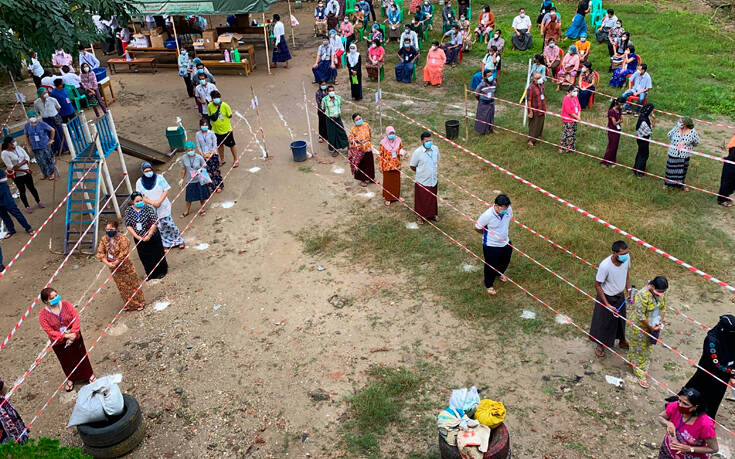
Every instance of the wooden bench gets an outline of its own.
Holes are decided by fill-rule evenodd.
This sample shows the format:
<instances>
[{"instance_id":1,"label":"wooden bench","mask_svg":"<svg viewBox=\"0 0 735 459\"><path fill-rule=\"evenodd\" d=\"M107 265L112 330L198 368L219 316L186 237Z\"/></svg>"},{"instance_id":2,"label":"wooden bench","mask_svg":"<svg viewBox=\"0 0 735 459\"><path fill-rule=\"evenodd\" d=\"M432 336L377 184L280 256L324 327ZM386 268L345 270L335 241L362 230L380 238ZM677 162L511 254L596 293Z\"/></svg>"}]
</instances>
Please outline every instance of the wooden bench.
<instances>
[{"instance_id":1,"label":"wooden bench","mask_svg":"<svg viewBox=\"0 0 735 459\"><path fill-rule=\"evenodd\" d=\"M237 69L242 68L247 77L252 71L250 63L247 59L242 59L240 63L219 61L215 60L202 60L202 64L209 69L214 68L235 68Z\"/></svg>"},{"instance_id":2,"label":"wooden bench","mask_svg":"<svg viewBox=\"0 0 735 459\"><path fill-rule=\"evenodd\" d=\"M134 58L130 60L123 58L114 58L108 60L107 63L112 73L116 73L115 65L119 64L123 64L128 66L129 70L133 68L133 66L143 65L147 65L151 67L153 73L157 73L157 63L155 58Z\"/></svg>"}]
</instances>

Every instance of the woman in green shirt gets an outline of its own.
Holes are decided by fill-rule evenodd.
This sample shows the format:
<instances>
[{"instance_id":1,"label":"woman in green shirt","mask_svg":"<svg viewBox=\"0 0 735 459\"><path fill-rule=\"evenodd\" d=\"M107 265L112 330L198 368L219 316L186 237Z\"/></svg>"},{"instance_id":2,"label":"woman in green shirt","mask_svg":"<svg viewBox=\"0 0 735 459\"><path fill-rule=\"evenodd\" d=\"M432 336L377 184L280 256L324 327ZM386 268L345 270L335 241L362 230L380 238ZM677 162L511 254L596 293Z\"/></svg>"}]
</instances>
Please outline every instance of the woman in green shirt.
<instances>
[{"instance_id":1,"label":"woman in green shirt","mask_svg":"<svg viewBox=\"0 0 735 459\"><path fill-rule=\"evenodd\" d=\"M650 386L645 378L650 366L652 347L657 341L651 336L658 338L661 331L666 310L666 292L668 288L668 280L663 276L657 276L645 287L636 293L634 303L628 317L638 328L630 327L630 347L627 358L638 367L633 370L643 388ZM645 334L641 329L649 333Z\"/></svg>"}]
</instances>

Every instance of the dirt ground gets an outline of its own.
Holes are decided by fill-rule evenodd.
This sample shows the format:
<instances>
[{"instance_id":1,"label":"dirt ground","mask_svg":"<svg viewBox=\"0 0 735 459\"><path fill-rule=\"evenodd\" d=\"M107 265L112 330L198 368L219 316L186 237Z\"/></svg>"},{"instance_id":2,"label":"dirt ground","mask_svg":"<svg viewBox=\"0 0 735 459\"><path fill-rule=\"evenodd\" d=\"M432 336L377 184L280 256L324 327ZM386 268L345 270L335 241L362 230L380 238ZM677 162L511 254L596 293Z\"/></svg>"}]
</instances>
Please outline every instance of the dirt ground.
<instances>
[{"instance_id":1,"label":"dirt ground","mask_svg":"<svg viewBox=\"0 0 735 459\"><path fill-rule=\"evenodd\" d=\"M451 371L432 398L436 404L424 412L406 414L406 429L397 426L384 441L385 458L436 451L435 430L416 435L415 424L433 425L431 419L444 408L452 388L473 384L487 388L483 394L506 403L514 457L655 457L664 431L654 420L662 406L663 390L638 388L624 363L612 357L597 361L584 335L534 337L519 332L517 342L503 342L446 311L436 296L414 293L410 276L384 273L348 256L325 257L304 255L301 236L341 228L355 203L363 204L366 213L385 211L377 186L369 186L370 196L352 181L344 158L331 159L319 143L316 160L294 164L288 142L308 139L301 82L312 101L311 71L315 43L310 37L311 3L296 13L302 23L290 68L266 73L264 49L259 51L258 68L250 77L215 75L225 101L248 118L252 130L243 122L234 120L238 146L246 146L261 121L270 160L262 160L260 146L252 141L239 167L230 174L207 215L196 219L186 234L187 250L172 252L168 258L170 270L165 280L148 283L144 290L149 305L144 312L123 314L90 355L96 374L123 373L122 389L140 401L149 433L132 457L350 457L339 443L339 427L346 409L344 398L367 383L366 369L375 364L415 366L422 359ZM174 69L157 73L121 73L113 77L118 101L112 105L120 134L163 151L167 146L163 132L180 115L192 136L197 122L195 109ZM9 330L64 257L48 251L51 228L46 228L0 284L3 301L0 329ZM64 378L53 353L45 358L11 400L28 423ZM47 341L37 322L38 306L4 351L3 379L10 381L22 375ZM54 284L65 299L75 301L88 296L108 275L92 257L74 256ZM32 426L32 435L60 438L63 445L82 445L75 429L64 428L74 404L74 395L61 392ZM81 317L84 338L89 347L122 305L116 289L110 282ZM660 348L655 350L652 373L677 389L691 373L683 359L664 369L660 362L673 359ZM666 338L696 360L701 348L700 333L677 319ZM684 308L710 325L728 304L725 295L698 295L698 302ZM735 425L735 404L724 400L719 419L726 425ZM19 249L24 237L21 233L1 245L7 260ZM734 438L719 430L721 450L729 458ZM53 247L59 250L64 212L55 221ZM190 219L181 219L182 199L173 204L175 219L182 229ZM173 185L178 180L179 168L159 167ZM351 299L341 310L327 301L334 294ZM260 102L260 121L250 106L251 85ZM625 378L622 389L605 383L606 374ZM40 182L42 199L52 203L52 185ZM128 158L127 165L134 179L140 176L137 159ZM36 227L50 211L35 211L29 220ZM677 305L696 292L678 292ZM530 300L518 309L541 311ZM400 208L390 210L410 221L410 213ZM24 82L23 91L30 97L33 83ZM60 163L62 177L66 177L66 163ZM446 331L469 330L466 335ZM64 190L55 190L57 202Z\"/></svg>"}]
</instances>

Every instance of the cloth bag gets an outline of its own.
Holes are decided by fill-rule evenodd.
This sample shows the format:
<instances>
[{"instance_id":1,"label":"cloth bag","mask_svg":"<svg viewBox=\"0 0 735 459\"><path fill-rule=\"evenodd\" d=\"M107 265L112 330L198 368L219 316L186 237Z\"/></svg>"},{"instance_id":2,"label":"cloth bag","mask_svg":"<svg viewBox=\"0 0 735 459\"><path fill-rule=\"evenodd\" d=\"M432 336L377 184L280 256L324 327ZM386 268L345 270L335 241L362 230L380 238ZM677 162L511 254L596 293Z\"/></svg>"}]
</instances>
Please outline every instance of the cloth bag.
<instances>
[{"instance_id":1,"label":"cloth bag","mask_svg":"<svg viewBox=\"0 0 735 459\"><path fill-rule=\"evenodd\" d=\"M118 385L122 380L122 374L114 374L99 378L94 382L83 387L78 392L76 404L72 413L67 427L107 420L107 416L113 416L122 413L124 406L124 402L123 397Z\"/></svg>"}]
</instances>

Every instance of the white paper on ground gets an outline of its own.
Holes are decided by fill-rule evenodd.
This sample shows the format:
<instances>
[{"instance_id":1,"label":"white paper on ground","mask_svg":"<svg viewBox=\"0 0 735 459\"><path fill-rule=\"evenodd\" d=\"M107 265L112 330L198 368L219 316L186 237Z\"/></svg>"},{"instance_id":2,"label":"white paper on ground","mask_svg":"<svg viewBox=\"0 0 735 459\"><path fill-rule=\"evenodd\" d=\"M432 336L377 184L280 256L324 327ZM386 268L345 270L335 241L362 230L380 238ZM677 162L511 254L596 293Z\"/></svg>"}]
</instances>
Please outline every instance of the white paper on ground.
<instances>
[{"instance_id":1,"label":"white paper on ground","mask_svg":"<svg viewBox=\"0 0 735 459\"><path fill-rule=\"evenodd\" d=\"M203 250L205 250L209 248L209 244L207 243L201 243L196 246L193 247L194 249L202 251Z\"/></svg>"},{"instance_id":2,"label":"white paper on ground","mask_svg":"<svg viewBox=\"0 0 735 459\"><path fill-rule=\"evenodd\" d=\"M371 198L375 196L375 193L373 192L366 192L364 193L360 193L359 195L367 198Z\"/></svg>"},{"instance_id":3,"label":"white paper on ground","mask_svg":"<svg viewBox=\"0 0 735 459\"><path fill-rule=\"evenodd\" d=\"M561 314L560 314L555 317L555 321L559 324L565 325L570 323L572 321L571 320L568 316Z\"/></svg>"},{"instance_id":4,"label":"white paper on ground","mask_svg":"<svg viewBox=\"0 0 735 459\"><path fill-rule=\"evenodd\" d=\"M605 378L606 382L617 387L622 387L623 382L623 378L613 377L615 376L606 375Z\"/></svg>"},{"instance_id":5,"label":"white paper on ground","mask_svg":"<svg viewBox=\"0 0 735 459\"><path fill-rule=\"evenodd\" d=\"M480 270L480 266L468 263L464 263L461 268L466 272L475 272ZM417 227L418 226L416 223L412 223Z\"/></svg>"},{"instance_id":6,"label":"white paper on ground","mask_svg":"<svg viewBox=\"0 0 735 459\"><path fill-rule=\"evenodd\" d=\"M234 201L226 201L221 203L221 207L225 209L227 209L232 207L236 204L235 203Z\"/></svg>"},{"instance_id":7,"label":"white paper on ground","mask_svg":"<svg viewBox=\"0 0 735 459\"><path fill-rule=\"evenodd\" d=\"M407 229L418 229L419 226L418 225L416 222L408 222L410 223L406 223L406 225L405 225Z\"/></svg>"},{"instance_id":8,"label":"white paper on ground","mask_svg":"<svg viewBox=\"0 0 735 459\"><path fill-rule=\"evenodd\" d=\"M261 168L256 166L257 167L255 167L248 169L249 172L254 173L255 173L262 169Z\"/></svg>"},{"instance_id":9,"label":"white paper on ground","mask_svg":"<svg viewBox=\"0 0 735 459\"><path fill-rule=\"evenodd\" d=\"M535 319L536 317L536 313L532 311L527 310L523 310L522 315L521 313L521 318L526 319Z\"/></svg>"},{"instance_id":10,"label":"white paper on ground","mask_svg":"<svg viewBox=\"0 0 735 459\"><path fill-rule=\"evenodd\" d=\"M340 174L344 173L345 169L336 167L332 169L332 172L336 174Z\"/></svg>"},{"instance_id":11,"label":"white paper on ground","mask_svg":"<svg viewBox=\"0 0 735 459\"><path fill-rule=\"evenodd\" d=\"M167 308L171 303L167 301L158 301L154 303L153 308L156 311L161 311Z\"/></svg>"}]
</instances>

